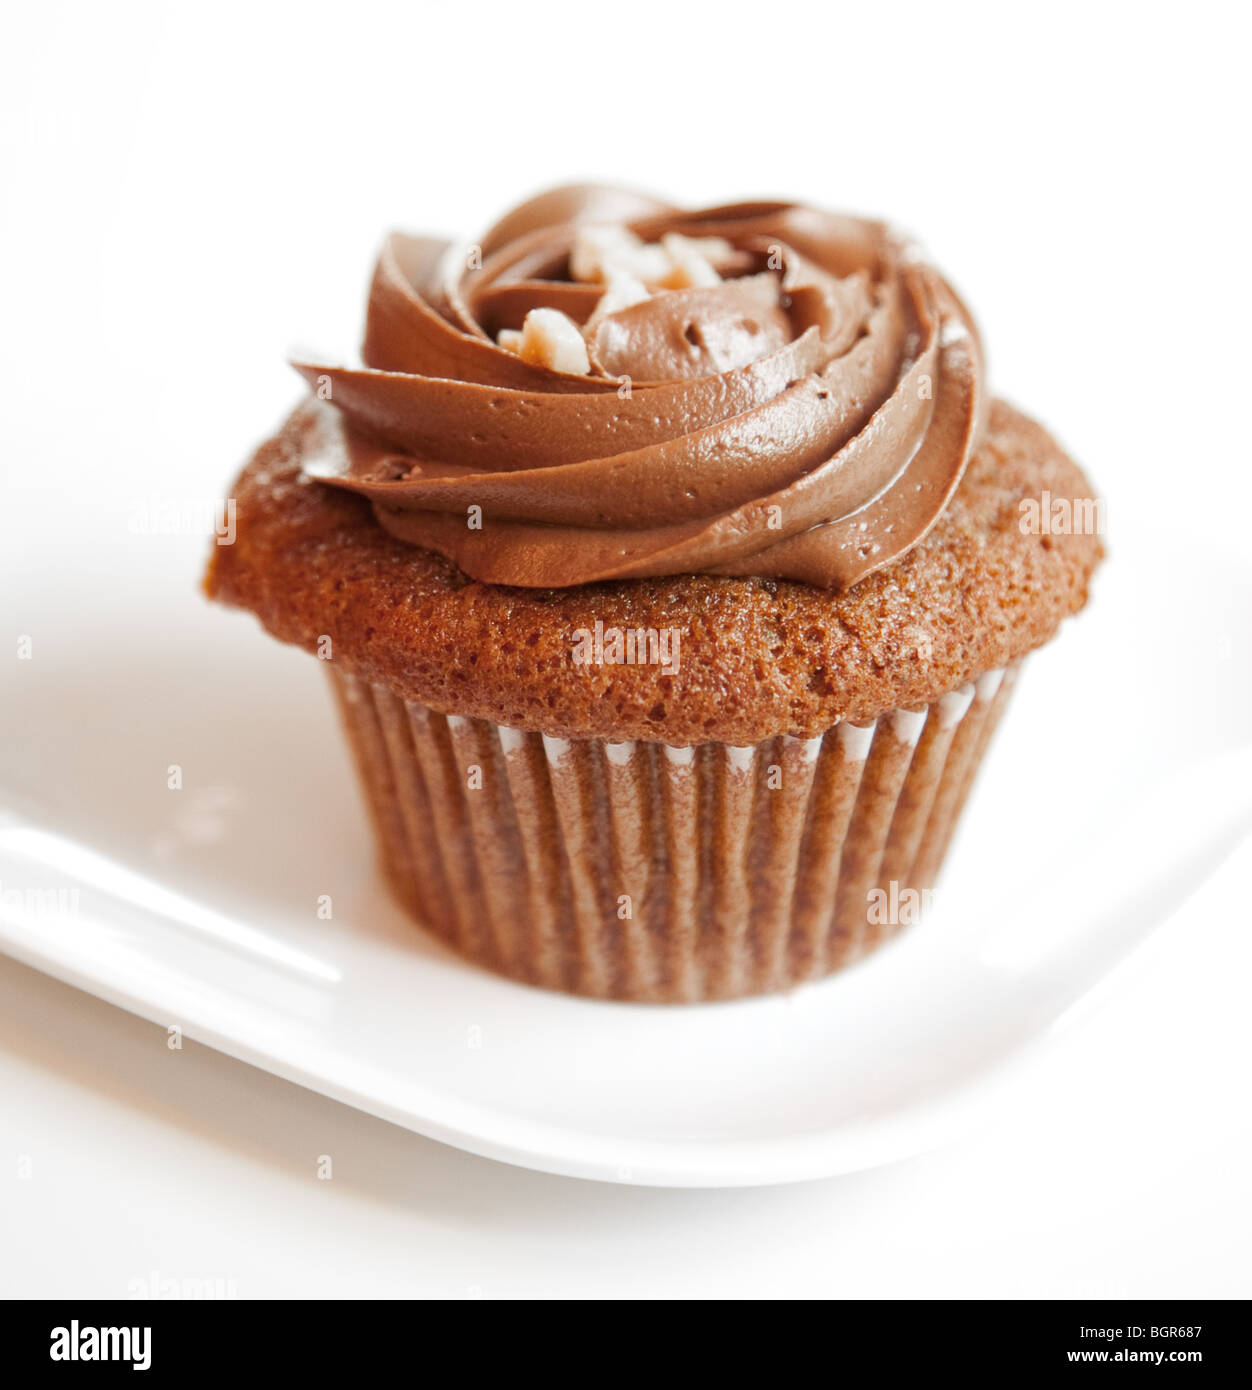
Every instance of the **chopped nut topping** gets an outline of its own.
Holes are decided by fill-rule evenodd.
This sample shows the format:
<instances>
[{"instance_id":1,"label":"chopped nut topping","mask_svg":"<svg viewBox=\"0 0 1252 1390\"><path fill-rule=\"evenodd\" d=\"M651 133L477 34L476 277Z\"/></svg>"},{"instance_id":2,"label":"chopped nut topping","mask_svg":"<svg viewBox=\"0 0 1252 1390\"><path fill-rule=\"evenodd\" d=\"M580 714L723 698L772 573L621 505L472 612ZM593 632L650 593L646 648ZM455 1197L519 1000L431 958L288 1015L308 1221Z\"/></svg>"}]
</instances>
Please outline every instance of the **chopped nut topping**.
<instances>
[{"instance_id":1,"label":"chopped nut topping","mask_svg":"<svg viewBox=\"0 0 1252 1390\"><path fill-rule=\"evenodd\" d=\"M605 291L597 304L591 319L595 320L645 301L651 297L650 292L642 280L632 275L615 270L611 270Z\"/></svg>"},{"instance_id":2,"label":"chopped nut topping","mask_svg":"<svg viewBox=\"0 0 1252 1390\"><path fill-rule=\"evenodd\" d=\"M590 362L585 343L577 325L558 309L538 308L527 312L521 331L503 329L496 338L499 346L519 356L523 361L559 372L576 375L587 375L590 370Z\"/></svg>"},{"instance_id":3,"label":"chopped nut topping","mask_svg":"<svg viewBox=\"0 0 1252 1390\"><path fill-rule=\"evenodd\" d=\"M667 233L662 239L662 245L672 268L662 283L665 288L675 289L708 287L721 283L721 277L708 257L720 252L727 253L734 249L721 238L692 239L677 233Z\"/></svg>"},{"instance_id":4,"label":"chopped nut topping","mask_svg":"<svg viewBox=\"0 0 1252 1390\"><path fill-rule=\"evenodd\" d=\"M733 246L722 238L689 238L676 233L667 233L660 243L645 243L626 227L590 225L578 229L570 255L570 275L576 280L587 282L601 281L607 283L625 277L643 283L645 287L674 289L713 286L722 281L711 259L733 254Z\"/></svg>"},{"instance_id":5,"label":"chopped nut topping","mask_svg":"<svg viewBox=\"0 0 1252 1390\"><path fill-rule=\"evenodd\" d=\"M570 252L569 269L573 280L605 286L592 314L581 330L567 315L553 308L535 308L527 313L521 330L505 329L497 334L497 345L530 363L568 374L587 375L592 369L587 346L605 318L649 299L656 290L713 287L723 282L714 262L734 255L734 247L722 237L693 238L670 232L657 243L645 243L625 225L593 225L578 227Z\"/></svg>"},{"instance_id":6,"label":"chopped nut topping","mask_svg":"<svg viewBox=\"0 0 1252 1390\"><path fill-rule=\"evenodd\" d=\"M570 274L574 280L584 282L607 280L606 268L610 262L621 262L632 256L643 244L635 234L622 225L604 225L592 224L578 228L570 255Z\"/></svg>"}]
</instances>

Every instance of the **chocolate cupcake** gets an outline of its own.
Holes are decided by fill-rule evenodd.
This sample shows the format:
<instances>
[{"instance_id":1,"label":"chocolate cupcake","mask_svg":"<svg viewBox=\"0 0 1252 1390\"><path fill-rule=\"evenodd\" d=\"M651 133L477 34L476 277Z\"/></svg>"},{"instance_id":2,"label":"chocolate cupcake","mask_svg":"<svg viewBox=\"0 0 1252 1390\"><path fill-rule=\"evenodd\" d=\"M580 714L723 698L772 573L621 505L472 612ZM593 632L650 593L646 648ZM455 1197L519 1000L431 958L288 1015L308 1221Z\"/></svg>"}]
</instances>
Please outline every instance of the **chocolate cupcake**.
<instances>
[{"instance_id":1,"label":"chocolate cupcake","mask_svg":"<svg viewBox=\"0 0 1252 1390\"><path fill-rule=\"evenodd\" d=\"M417 920L471 960L525 982L600 997L648 1001L722 999L787 988L857 960L894 932L933 883L975 773L1025 657L1082 606L1102 552L1089 483L1041 427L987 394L978 332L960 300L916 248L881 224L779 202L683 211L620 190L574 187L526 202L470 247L396 235L382 249L371 288L361 368L298 361L312 392L238 478L236 543L215 549L206 587L213 598L252 610L273 635L322 656L341 707L391 887ZM1059 504L1081 524L1047 525Z\"/></svg>"}]
</instances>

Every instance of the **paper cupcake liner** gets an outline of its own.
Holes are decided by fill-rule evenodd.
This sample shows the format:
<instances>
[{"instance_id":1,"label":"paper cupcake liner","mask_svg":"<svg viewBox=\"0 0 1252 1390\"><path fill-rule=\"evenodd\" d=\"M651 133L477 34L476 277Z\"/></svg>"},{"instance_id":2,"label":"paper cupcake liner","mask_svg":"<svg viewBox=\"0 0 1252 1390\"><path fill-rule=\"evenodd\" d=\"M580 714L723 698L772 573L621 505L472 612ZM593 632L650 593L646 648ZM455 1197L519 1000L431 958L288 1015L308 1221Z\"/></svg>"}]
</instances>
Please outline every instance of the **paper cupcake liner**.
<instances>
[{"instance_id":1,"label":"paper cupcake liner","mask_svg":"<svg viewBox=\"0 0 1252 1390\"><path fill-rule=\"evenodd\" d=\"M474 962L529 984L598 997L662 1003L725 999L789 988L850 964L899 929L876 919L913 915L869 910L872 902L917 902L936 877L983 753L1012 689L1017 668L991 672L920 710L895 710L866 725L842 724L815 738L777 737L747 748L714 742L687 749L652 743L561 739L436 712L348 674L330 670L380 844L383 869L399 898L421 923Z\"/></svg>"}]
</instances>

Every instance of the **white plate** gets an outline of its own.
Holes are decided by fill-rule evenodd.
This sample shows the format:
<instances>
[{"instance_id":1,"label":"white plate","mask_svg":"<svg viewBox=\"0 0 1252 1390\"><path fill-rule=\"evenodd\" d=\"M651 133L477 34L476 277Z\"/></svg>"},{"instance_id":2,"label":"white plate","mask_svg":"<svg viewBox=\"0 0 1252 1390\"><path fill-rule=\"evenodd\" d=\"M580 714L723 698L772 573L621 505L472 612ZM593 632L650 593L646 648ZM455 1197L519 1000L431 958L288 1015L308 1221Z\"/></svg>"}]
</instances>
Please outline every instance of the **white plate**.
<instances>
[{"instance_id":1,"label":"white plate","mask_svg":"<svg viewBox=\"0 0 1252 1390\"><path fill-rule=\"evenodd\" d=\"M1129 697L1135 660L1162 608L1111 568L1095 611L1027 666L928 919L861 967L789 996L734 1004L662 1008L588 1002L514 985L468 966L417 932L384 894L322 675L311 658L268 641L244 618L208 608L192 592L203 541L149 538L100 586L48 584L24 611L34 657L13 664L7 695L19 739L6 741L5 807L0 824L0 948L33 966L232 1055L414 1130L483 1155L563 1174L641 1184L732 1185L783 1182L845 1172L920 1152L987 1114L1013 1063L1193 888L1252 825L1252 752L1238 750L1239 708L1224 706L1217 661L1182 663L1159 674L1162 702L1204 713L1193 726ZM1232 618L1217 611L1199 638L1218 654ZM1102 679L1076 691L1074 672L1096 669ZM319 897L329 894L333 918L318 918ZM94 520L76 539L90 555ZM181 790L166 786L173 764L181 767Z\"/></svg>"}]
</instances>

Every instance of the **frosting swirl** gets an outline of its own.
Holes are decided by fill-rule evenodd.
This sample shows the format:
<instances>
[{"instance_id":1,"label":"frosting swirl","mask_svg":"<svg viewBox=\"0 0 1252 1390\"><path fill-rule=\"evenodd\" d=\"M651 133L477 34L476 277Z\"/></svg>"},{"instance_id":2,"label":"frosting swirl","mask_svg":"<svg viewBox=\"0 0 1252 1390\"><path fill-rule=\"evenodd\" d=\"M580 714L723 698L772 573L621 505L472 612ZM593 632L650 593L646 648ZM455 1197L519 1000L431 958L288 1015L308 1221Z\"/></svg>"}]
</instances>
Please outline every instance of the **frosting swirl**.
<instances>
[{"instance_id":1,"label":"frosting swirl","mask_svg":"<svg viewBox=\"0 0 1252 1390\"><path fill-rule=\"evenodd\" d=\"M379 255L370 294L361 368L343 368L303 359L293 364L329 403L305 467L312 476L368 497L382 526L405 540L441 553L478 581L533 587L566 586L606 579L701 572L796 579L829 588L847 587L911 549L933 525L957 486L980 433L985 407L982 355L976 328L956 294L907 242L883 225L788 203L750 203L687 212L613 188L575 187L543 194L508 213L476 247L393 234ZM715 274L614 309L600 282L575 277L570 267L588 227L623 225L637 244L703 245ZM556 309L581 328L589 370L578 375L537 364L498 343L535 309Z\"/></svg>"}]
</instances>

